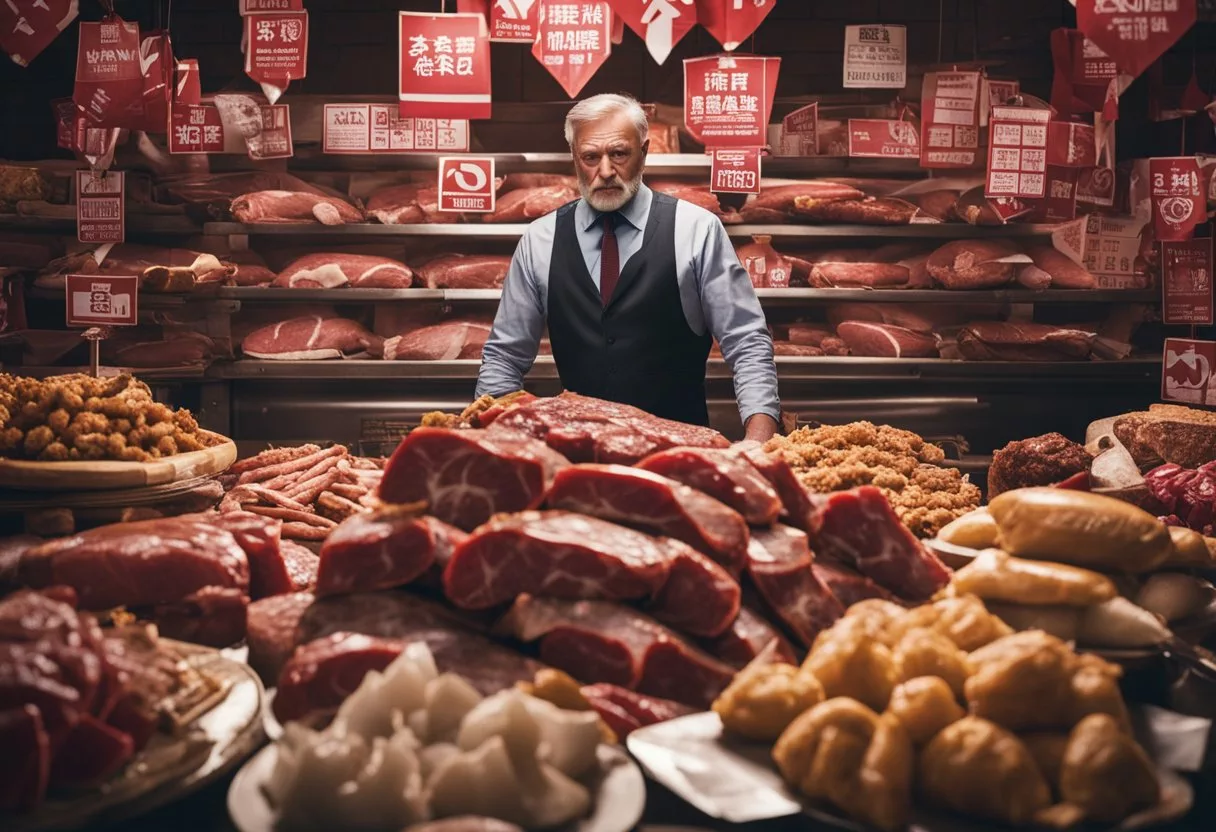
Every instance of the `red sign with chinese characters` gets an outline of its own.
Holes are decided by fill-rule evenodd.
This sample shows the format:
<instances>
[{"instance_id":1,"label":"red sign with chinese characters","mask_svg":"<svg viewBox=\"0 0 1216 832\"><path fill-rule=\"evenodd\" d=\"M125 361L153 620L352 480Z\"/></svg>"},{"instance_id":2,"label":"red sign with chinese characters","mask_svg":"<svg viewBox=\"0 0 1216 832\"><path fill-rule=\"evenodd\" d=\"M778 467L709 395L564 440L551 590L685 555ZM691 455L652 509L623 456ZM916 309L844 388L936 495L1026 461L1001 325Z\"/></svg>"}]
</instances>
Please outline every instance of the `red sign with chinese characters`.
<instances>
[{"instance_id":1,"label":"red sign with chinese characters","mask_svg":"<svg viewBox=\"0 0 1216 832\"><path fill-rule=\"evenodd\" d=\"M78 15L78 0L41 0L37 2L24 2L20 4L6 1L0 3L0 46L18 65L26 66L52 42Z\"/></svg>"},{"instance_id":2,"label":"red sign with chinese characters","mask_svg":"<svg viewBox=\"0 0 1216 832\"><path fill-rule=\"evenodd\" d=\"M751 36L775 6L777 0L696 0L698 22L728 51L732 51Z\"/></svg>"},{"instance_id":3,"label":"red sign with chinese characters","mask_svg":"<svg viewBox=\"0 0 1216 832\"><path fill-rule=\"evenodd\" d=\"M218 109L212 105L190 104L175 103L172 108L170 129L168 139L168 149L171 154L199 153L208 154L216 154L223 153L225 146L223 123Z\"/></svg>"},{"instance_id":4,"label":"red sign with chinese characters","mask_svg":"<svg viewBox=\"0 0 1216 832\"><path fill-rule=\"evenodd\" d=\"M76 175L76 188L78 240L83 243L93 244L106 243L122 243L125 238L125 174L121 171L95 172L88 170L77 170Z\"/></svg>"},{"instance_id":5,"label":"red sign with chinese characters","mask_svg":"<svg viewBox=\"0 0 1216 832\"><path fill-rule=\"evenodd\" d=\"M785 116L782 121L780 136L780 156L805 156L818 154L818 101L797 109Z\"/></svg>"},{"instance_id":6,"label":"red sign with chinese characters","mask_svg":"<svg viewBox=\"0 0 1216 832\"><path fill-rule=\"evenodd\" d=\"M1134 77L1138 76L1181 38L1196 21L1196 0L1077 0L1077 26L1096 47L1111 58L1118 69Z\"/></svg>"},{"instance_id":7,"label":"red sign with chinese characters","mask_svg":"<svg viewBox=\"0 0 1216 832\"><path fill-rule=\"evenodd\" d=\"M650 54L658 64L663 64L673 48L697 23L697 11L692 0L609 0L613 10L645 43Z\"/></svg>"},{"instance_id":8,"label":"red sign with chinese characters","mask_svg":"<svg viewBox=\"0 0 1216 832\"><path fill-rule=\"evenodd\" d=\"M99 22L80 23L77 69L73 99L92 123L99 126L117 126L131 106L139 109L144 87L144 80L140 57L141 38L138 25L110 16Z\"/></svg>"},{"instance_id":9,"label":"red sign with chinese characters","mask_svg":"<svg viewBox=\"0 0 1216 832\"><path fill-rule=\"evenodd\" d=\"M489 10L490 40L495 41L533 43L536 38L539 22L539 8L544 0L496 0Z\"/></svg>"},{"instance_id":10,"label":"red sign with chinese characters","mask_svg":"<svg viewBox=\"0 0 1216 832\"><path fill-rule=\"evenodd\" d=\"M281 93L291 81L305 78L307 70L309 17L307 11L252 14L245 16L246 74L257 83L277 90ZM267 90L267 94L273 104L277 98Z\"/></svg>"},{"instance_id":11,"label":"red sign with chinese characters","mask_svg":"<svg viewBox=\"0 0 1216 832\"><path fill-rule=\"evenodd\" d=\"M478 14L431 14L399 12L399 54L400 58L399 115L403 117L486 119L491 117L491 77L489 41L485 18Z\"/></svg>"},{"instance_id":12,"label":"red sign with chinese characters","mask_svg":"<svg viewBox=\"0 0 1216 832\"><path fill-rule=\"evenodd\" d=\"M1057 166L1048 164L1046 176L1046 194L1044 198L1033 201L1032 221L1046 223L1065 222L1076 218L1077 186L1080 169L1073 167Z\"/></svg>"},{"instance_id":13,"label":"red sign with chinese characters","mask_svg":"<svg viewBox=\"0 0 1216 832\"><path fill-rule=\"evenodd\" d=\"M1193 236L1195 226L1205 218L1206 204L1200 181L1200 171L1197 157L1150 158L1150 190L1155 236L1157 240L1187 240Z\"/></svg>"},{"instance_id":14,"label":"red sign with chinese characters","mask_svg":"<svg viewBox=\"0 0 1216 832\"><path fill-rule=\"evenodd\" d=\"M135 326L138 322L138 295L140 275L105 275L65 275L66 295L66 324L70 327L115 326Z\"/></svg>"},{"instance_id":15,"label":"red sign with chinese characters","mask_svg":"<svg viewBox=\"0 0 1216 832\"><path fill-rule=\"evenodd\" d=\"M395 106L374 104L327 104L324 109L323 152L329 154L436 152L461 152L469 150L469 122L465 120L433 119L401 119Z\"/></svg>"},{"instance_id":16,"label":"red sign with chinese characters","mask_svg":"<svg viewBox=\"0 0 1216 832\"><path fill-rule=\"evenodd\" d=\"M1011 107L995 107L992 111L990 123L990 142L985 195L990 196L1008 196L1028 198L1043 198L1046 194L1046 173L1048 129L1051 113L1046 109Z\"/></svg>"},{"instance_id":17,"label":"red sign with chinese characters","mask_svg":"<svg viewBox=\"0 0 1216 832\"><path fill-rule=\"evenodd\" d=\"M896 158L920 158L919 127L915 122L902 120L878 119L848 119L849 146L848 155L852 157Z\"/></svg>"},{"instance_id":18,"label":"red sign with chinese characters","mask_svg":"<svg viewBox=\"0 0 1216 832\"><path fill-rule=\"evenodd\" d=\"M562 2L547 0L541 4L538 35L531 52L559 83L568 96L574 98L607 59L611 50L612 12L607 2Z\"/></svg>"},{"instance_id":19,"label":"red sign with chinese characters","mask_svg":"<svg viewBox=\"0 0 1216 832\"><path fill-rule=\"evenodd\" d=\"M750 148L714 148L711 155L711 169L710 190L717 193L731 193L754 194L760 193L760 180L761 160L760 147Z\"/></svg>"},{"instance_id":20,"label":"red sign with chinese characters","mask_svg":"<svg viewBox=\"0 0 1216 832\"><path fill-rule=\"evenodd\" d=\"M289 107L285 105L266 105L261 107L262 129L256 136L246 137L248 154L251 159L258 160L289 158L293 155L293 148Z\"/></svg>"},{"instance_id":21,"label":"red sign with chinese characters","mask_svg":"<svg viewBox=\"0 0 1216 832\"><path fill-rule=\"evenodd\" d=\"M1164 345L1161 399L1165 400L1202 405L1216 404L1216 390L1208 392L1212 370L1216 363L1216 342L1177 338L1167 338Z\"/></svg>"},{"instance_id":22,"label":"red sign with chinese characters","mask_svg":"<svg viewBox=\"0 0 1216 832\"><path fill-rule=\"evenodd\" d=\"M779 57L722 56L684 60L685 125L695 138L708 147L751 147L767 145L767 129L780 66Z\"/></svg>"},{"instance_id":23,"label":"red sign with chinese characters","mask_svg":"<svg viewBox=\"0 0 1216 832\"><path fill-rule=\"evenodd\" d=\"M968 168L977 166L979 141L979 105L981 77L979 72L938 72L925 74L922 96L921 168Z\"/></svg>"},{"instance_id":24,"label":"red sign with chinese characters","mask_svg":"<svg viewBox=\"0 0 1216 832\"><path fill-rule=\"evenodd\" d=\"M1162 241L1161 246L1161 257L1163 277L1163 320L1165 324L1210 325L1214 324L1213 311L1213 242L1211 238L1180 241Z\"/></svg>"},{"instance_id":25,"label":"red sign with chinese characters","mask_svg":"<svg viewBox=\"0 0 1216 832\"><path fill-rule=\"evenodd\" d=\"M439 199L438 210L449 212L466 212L489 213L494 211L495 199L494 157L458 156L454 157L441 157L439 161Z\"/></svg>"}]
</instances>

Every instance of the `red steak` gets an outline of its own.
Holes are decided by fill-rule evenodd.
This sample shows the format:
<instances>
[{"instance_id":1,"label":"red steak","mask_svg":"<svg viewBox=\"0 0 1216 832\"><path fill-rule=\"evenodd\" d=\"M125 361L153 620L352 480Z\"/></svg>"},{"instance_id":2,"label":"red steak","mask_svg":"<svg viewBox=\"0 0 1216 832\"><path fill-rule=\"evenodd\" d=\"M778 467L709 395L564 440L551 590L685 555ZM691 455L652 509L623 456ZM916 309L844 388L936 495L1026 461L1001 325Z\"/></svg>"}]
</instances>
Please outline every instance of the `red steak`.
<instances>
[{"instance_id":1,"label":"red steak","mask_svg":"<svg viewBox=\"0 0 1216 832\"><path fill-rule=\"evenodd\" d=\"M757 443L744 442L739 444L733 451L743 457L757 469L774 488L778 494L784 507L782 515L783 521L804 531L809 529L810 519L814 509L814 501L810 492L801 484L789 463L779 454L769 454Z\"/></svg>"},{"instance_id":2,"label":"red steak","mask_svg":"<svg viewBox=\"0 0 1216 832\"><path fill-rule=\"evenodd\" d=\"M474 321L458 321L454 320L416 329L404 334L385 339L382 350L382 357L386 360L459 360L477 359L481 357L484 345L490 334L491 324Z\"/></svg>"},{"instance_id":3,"label":"red steak","mask_svg":"<svg viewBox=\"0 0 1216 832\"><path fill-rule=\"evenodd\" d=\"M787 526L777 525L770 529L753 529L749 551L749 573L756 588L767 604L803 646L809 648L820 631L828 627L844 614L844 608L812 571L813 556L805 533Z\"/></svg>"},{"instance_id":4,"label":"red steak","mask_svg":"<svg viewBox=\"0 0 1216 832\"><path fill-rule=\"evenodd\" d=\"M251 603L247 609L247 638L249 650L249 663L268 686L273 685L284 665L295 649L297 628L305 610L316 600L311 592L298 592L293 594L274 596Z\"/></svg>"},{"instance_id":5,"label":"red steak","mask_svg":"<svg viewBox=\"0 0 1216 832\"><path fill-rule=\"evenodd\" d=\"M753 465L726 450L698 448L675 448L651 455L638 463L637 467L656 473L705 493L739 512L750 525L768 525L778 518L783 507L776 491Z\"/></svg>"},{"instance_id":6,"label":"red steak","mask_svg":"<svg viewBox=\"0 0 1216 832\"><path fill-rule=\"evenodd\" d=\"M671 538L658 541L669 551L670 565L666 581L647 611L661 622L679 632L695 636L715 637L730 627L740 609L741 591L739 585L724 568L687 545Z\"/></svg>"},{"instance_id":7,"label":"red steak","mask_svg":"<svg viewBox=\"0 0 1216 832\"><path fill-rule=\"evenodd\" d=\"M500 255L445 254L428 261L417 269L418 277L431 289L498 289L503 286L512 257Z\"/></svg>"},{"instance_id":8,"label":"red steak","mask_svg":"<svg viewBox=\"0 0 1216 832\"><path fill-rule=\"evenodd\" d=\"M242 589L207 586L175 602L155 605L146 612L146 617L156 623L161 634L169 638L220 648L230 646L246 636L246 610L249 599Z\"/></svg>"},{"instance_id":9,"label":"red steak","mask_svg":"<svg viewBox=\"0 0 1216 832\"><path fill-rule=\"evenodd\" d=\"M620 739L624 739L632 730L687 715L693 712L691 708L676 702L642 695L614 685L600 683L581 687L580 692Z\"/></svg>"},{"instance_id":10,"label":"red steak","mask_svg":"<svg viewBox=\"0 0 1216 832\"><path fill-rule=\"evenodd\" d=\"M280 273L273 283L275 287L304 289L333 288L348 286L359 288L409 288L412 283L412 272L408 267L397 261L383 257L336 252L309 254L295 260Z\"/></svg>"},{"instance_id":11,"label":"red steak","mask_svg":"<svg viewBox=\"0 0 1216 832\"><path fill-rule=\"evenodd\" d=\"M847 345L852 355L866 357L899 358L938 357L937 339L932 335L919 333L903 327L879 323L856 321L844 321L837 328L837 334Z\"/></svg>"},{"instance_id":12,"label":"red steak","mask_svg":"<svg viewBox=\"0 0 1216 832\"><path fill-rule=\"evenodd\" d=\"M747 606L743 606L729 629L717 638L701 642L708 653L736 669L741 669L753 660L769 645L775 643L775 660L790 663L796 663L794 650L785 637L768 621Z\"/></svg>"},{"instance_id":13,"label":"red steak","mask_svg":"<svg viewBox=\"0 0 1216 832\"><path fill-rule=\"evenodd\" d=\"M894 595L847 566L823 559L816 559L812 564L812 570L816 576L840 602L846 610L853 605L861 601L874 598L892 601L896 600Z\"/></svg>"},{"instance_id":14,"label":"red steak","mask_svg":"<svg viewBox=\"0 0 1216 832\"><path fill-rule=\"evenodd\" d=\"M273 705L274 714L281 723L304 718L313 713L335 710L360 684L367 672L384 670L404 649L407 643L399 639L391 639L341 632L299 647L280 673Z\"/></svg>"},{"instance_id":15,"label":"red steak","mask_svg":"<svg viewBox=\"0 0 1216 832\"><path fill-rule=\"evenodd\" d=\"M241 349L247 357L277 360L318 360L338 358L369 352L382 351L382 341L356 321L340 318L327 318L316 314L283 321L260 328L247 335L242 342Z\"/></svg>"},{"instance_id":16,"label":"red steak","mask_svg":"<svg viewBox=\"0 0 1216 832\"><path fill-rule=\"evenodd\" d=\"M48 784L50 761L50 748L39 709L33 705L26 704L0 711L0 747L5 750L0 756L0 811L23 811L41 804Z\"/></svg>"},{"instance_id":17,"label":"red steak","mask_svg":"<svg viewBox=\"0 0 1216 832\"><path fill-rule=\"evenodd\" d=\"M321 548L316 590L318 596L334 595L393 588L410 583L425 573L437 559L446 560L451 550L466 538L462 532L432 517L423 517L413 510L398 506L384 506L372 512L357 514L343 521L328 537Z\"/></svg>"}]
</instances>

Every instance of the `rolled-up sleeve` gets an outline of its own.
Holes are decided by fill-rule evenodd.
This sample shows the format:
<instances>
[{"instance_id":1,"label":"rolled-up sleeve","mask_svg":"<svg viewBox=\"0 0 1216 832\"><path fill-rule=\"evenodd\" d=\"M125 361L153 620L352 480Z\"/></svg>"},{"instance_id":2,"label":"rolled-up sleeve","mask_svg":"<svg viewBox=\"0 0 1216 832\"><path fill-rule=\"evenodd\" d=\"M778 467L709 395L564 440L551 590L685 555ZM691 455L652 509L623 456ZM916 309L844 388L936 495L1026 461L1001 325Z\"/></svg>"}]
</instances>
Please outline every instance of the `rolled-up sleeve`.
<instances>
[{"instance_id":1,"label":"rolled-up sleeve","mask_svg":"<svg viewBox=\"0 0 1216 832\"><path fill-rule=\"evenodd\" d=\"M482 363L478 375L476 394L499 396L522 389L524 378L534 364L544 326L544 306L533 265L530 235L525 234L517 247L504 283L500 302L492 329L483 349Z\"/></svg>"},{"instance_id":2,"label":"rolled-up sleeve","mask_svg":"<svg viewBox=\"0 0 1216 832\"><path fill-rule=\"evenodd\" d=\"M705 232L697 236L702 240L695 267L698 278L702 308L707 327L719 344L724 358L732 372L739 413L744 424L752 415L765 414L780 422L780 405L772 339L760 303L746 271L740 263L721 222L711 215L705 221Z\"/></svg>"}]
</instances>

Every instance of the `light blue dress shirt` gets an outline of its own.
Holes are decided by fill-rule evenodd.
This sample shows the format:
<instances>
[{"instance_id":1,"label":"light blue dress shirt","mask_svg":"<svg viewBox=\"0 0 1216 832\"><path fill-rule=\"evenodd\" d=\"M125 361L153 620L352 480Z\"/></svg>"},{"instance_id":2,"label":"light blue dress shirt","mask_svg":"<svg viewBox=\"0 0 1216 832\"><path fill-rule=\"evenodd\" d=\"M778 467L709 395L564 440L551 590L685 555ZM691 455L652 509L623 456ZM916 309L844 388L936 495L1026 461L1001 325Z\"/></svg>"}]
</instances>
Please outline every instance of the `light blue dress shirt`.
<instances>
[{"instance_id":1,"label":"light blue dress shirt","mask_svg":"<svg viewBox=\"0 0 1216 832\"><path fill-rule=\"evenodd\" d=\"M681 199L677 204L675 222L675 255L678 266L677 279L683 313L691 330L699 336L708 330L717 341L733 376L738 409L744 424L752 415L764 413L779 421L778 384L771 337L757 295L719 219L709 211ZM556 211L532 222L519 243L507 274L492 331L484 347L476 394L502 395L523 388L523 378L533 365L547 318L549 274L556 229ZM618 212L616 231L622 273L630 258L640 250L654 194L643 184L636 196ZM602 235L599 212L581 199L575 209L575 227L587 269L599 289Z\"/></svg>"}]
</instances>

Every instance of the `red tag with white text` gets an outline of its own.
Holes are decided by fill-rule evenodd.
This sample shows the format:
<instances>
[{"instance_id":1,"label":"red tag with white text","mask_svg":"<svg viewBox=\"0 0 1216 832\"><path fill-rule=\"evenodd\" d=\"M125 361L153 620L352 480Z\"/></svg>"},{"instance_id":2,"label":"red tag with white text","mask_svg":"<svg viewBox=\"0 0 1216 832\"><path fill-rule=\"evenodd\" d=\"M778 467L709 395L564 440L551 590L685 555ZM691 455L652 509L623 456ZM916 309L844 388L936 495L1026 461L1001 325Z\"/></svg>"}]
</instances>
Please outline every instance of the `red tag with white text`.
<instances>
[{"instance_id":1,"label":"red tag with white text","mask_svg":"<svg viewBox=\"0 0 1216 832\"><path fill-rule=\"evenodd\" d=\"M1074 167L1057 166L1048 164L1046 176L1046 194L1044 198L1033 201L1034 210L1030 221L1044 223L1065 222L1076 218L1077 184L1081 169Z\"/></svg>"},{"instance_id":2,"label":"red tag with white text","mask_svg":"<svg viewBox=\"0 0 1216 832\"><path fill-rule=\"evenodd\" d=\"M1077 0L1077 26L1100 50L1111 58L1118 69L1133 77L1138 76L1181 38L1196 21L1196 0Z\"/></svg>"},{"instance_id":3,"label":"red tag with white text","mask_svg":"<svg viewBox=\"0 0 1216 832\"><path fill-rule=\"evenodd\" d=\"M225 152L225 137L222 120L218 109L211 105L177 103L172 104L171 123L168 139L168 149L171 154L201 153L206 154L219 154Z\"/></svg>"},{"instance_id":4,"label":"red tag with white text","mask_svg":"<svg viewBox=\"0 0 1216 832\"><path fill-rule=\"evenodd\" d=\"M42 0L22 3L23 8L19 8L16 2L6 0L0 3L0 49L8 53L14 62L25 67L50 44L78 15L78 0Z\"/></svg>"},{"instance_id":5,"label":"red tag with white text","mask_svg":"<svg viewBox=\"0 0 1216 832\"><path fill-rule=\"evenodd\" d=\"M637 35L643 39L650 54L659 65L663 64L673 48L697 23L697 11L692 0L609 0L613 10Z\"/></svg>"},{"instance_id":6,"label":"red tag with white text","mask_svg":"<svg viewBox=\"0 0 1216 832\"><path fill-rule=\"evenodd\" d=\"M132 107L142 112L141 100L144 87L144 80L140 57L141 40L138 24L111 16L99 22L85 22L80 24L77 68L73 99L82 109L87 119L96 126L121 126L121 121Z\"/></svg>"},{"instance_id":7,"label":"red tag with white text","mask_svg":"<svg viewBox=\"0 0 1216 832\"><path fill-rule=\"evenodd\" d=\"M63 149L75 152L83 151L87 122L79 108L71 98L54 100L52 104L55 113L57 132L57 146Z\"/></svg>"},{"instance_id":8,"label":"red tag with white text","mask_svg":"<svg viewBox=\"0 0 1216 832\"><path fill-rule=\"evenodd\" d=\"M716 148L711 151L711 167L710 190L716 193L731 193L754 194L760 193L761 165L760 147L749 148Z\"/></svg>"},{"instance_id":9,"label":"red tag with white text","mask_svg":"<svg viewBox=\"0 0 1216 832\"><path fill-rule=\"evenodd\" d=\"M86 244L121 243L125 238L125 173L120 171L95 172L88 170L77 170L76 175L76 189L78 240Z\"/></svg>"},{"instance_id":10,"label":"red tag with white text","mask_svg":"<svg viewBox=\"0 0 1216 832\"><path fill-rule=\"evenodd\" d=\"M559 2L551 0L541 4L538 36L532 48L533 55L560 84L569 97L574 98L609 57L611 50L611 31L613 15L607 2Z\"/></svg>"},{"instance_id":11,"label":"red tag with white text","mask_svg":"<svg viewBox=\"0 0 1216 832\"><path fill-rule=\"evenodd\" d=\"M1161 257L1163 280L1163 322L1168 325L1210 325L1214 324L1213 311L1213 242L1211 237L1181 241L1162 241L1161 246Z\"/></svg>"},{"instance_id":12,"label":"red tag with white text","mask_svg":"<svg viewBox=\"0 0 1216 832\"><path fill-rule=\"evenodd\" d=\"M883 119L848 119L849 145L848 155L852 157L895 158L920 158L919 127L914 121Z\"/></svg>"},{"instance_id":13,"label":"red tag with white text","mask_svg":"<svg viewBox=\"0 0 1216 832\"><path fill-rule=\"evenodd\" d=\"M536 40L539 22L539 9L543 0L498 0L491 6L489 20L491 41L506 42L525 42L531 44Z\"/></svg>"},{"instance_id":14,"label":"red tag with white text","mask_svg":"<svg viewBox=\"0 0 1216 832\"><path fill-rule=\"evenodd\" d=\"M1205 197L1200 182L1198 158L1192 157L1177 157L1153 158L1149 160L1150 180L1150 193L1153 215L1155 238L1159 240L1187 240L1193 237L1195 226L1206 217Z\"/></svg>"},{"instance_id":15,"label":"red tag with white text","mask_svg":"<svg viewBox=\"0 0 1216 832\"><path fill-rule=\"evenodd\" d=\"M268 12L304 11L303 0L240 0L240 14L244 16Z\"/></svg>"},{"instance_id":16,"label":"red tag with white text","mask_svg":"<svg viewBox=\"0 0 1216 832\"><path fill-rule=\"evenodd\" d=\"M696 0L698 22L728 51L732 51L752 35L775 6L777 0Z\"/></svg>"},{"instance_id":17,"label":"red tag with white text","mask_svg":"<svg viewBox=\"0 0 1216 832\"><path fill-rule=\"evenodd\" d=\"M1216 342L1179 338L1166 338L1163 350L1162 387L1161 396L1162 400L1201 405L1216 405L1216 389L1209 390L1212 370L1216 365Z\"/></svg>"},{"instance_id":18,"label":"red tag with white text","mask_svg":"<svg viewBox=\"0 0 1216 832\"><path fill-rule=\"evenodd\" d=\"M1008 196L1028 198L1043 198L1046 194L1046 174L1049 110L1017 107L997 107L992 110L989 131L989 152L985 192L987 196Z\"/></svg>"},{"instance_id":19,"label":"red tag with white text","mask_svg":"<svg viewBox=\"0 0 1216 832\"><path fill-rule=\"evenodd\" d=\"M246 74L261 86L272 105L292 81L306 78L307 65L309 17L306 11L251 14L245 16Z\"/></svg>"},{"instance_id":20,"label":"red tag with white text","mask_svg":"<svg viewBox=\"0 0 1216 832\"><path fill-rule=\"evenodd\" d=\"M399 113L400 117L487 119L491 117L491 74L489 41L485 18L478 14L432 14L399 12Z\"/></svg>"},{"instance_id":21,"label":"red tag with white text","mask_svg":"<svg viewBox=\"0 0 1216 832\"><path fill-rule=\"evenodd\" d=\"M65 275L66 299L66 326L75 328L99 326L135 326L138 322L138 296L140 275Z\"/></svg>"},{"instance_id":22,"label":"red tag with white text","mask_svg":"<svg viewBox=\"0 0 1216 832\"><path fill-rule=\"evenodd\" d=\"M795 110L784 117L781 125L779 155L786 156L807 156L818 155L818 101Z\"/></svg>"},{"instance_id":23,"label":"red tag with white text","mask_svg":"<svg viewBox=\"0 0 1216 832\"><path fill-rule=\"evenodd\" d=\"M1051 121L1048 126L1047 161L1049 165L1069 166L1082 168L1095 166L1097 162L1097 152L1096 133L1093 125L1071 122Z\"/></svg>"},{"instance_id":24,"label":"red tag with white text","mask_svg":"<svg viewBox=\"0 0 1216 832\"><path fill-rule=\"evenodd\" d=\"M708 147L750 147L767 145L767 130L781 59L768 57L723 55L714 57L688 59L684 60L685 124L695 139Z\"/></svg>"},{"instance_id":25,"label":"red tag with white text","mask_svg":"<svg viewBox=\"0 0 1216 832\"><path fill-rule=\"evenodd\" d=\"M289 107L285 105L266 105L261 107L262 121L262 130L255 136L247 138L248 156L254 160L265 160L293 157L293 148Z\"/></svg>"},{"instance_id":26,"label":"red tag with white text","mask_svg":"<svg viewBox=\"0 0 1216 832\"><path fill-rule=\"evenodd\" d=\"M1114 205L1116 185L1116 175L1113 168L1106 166L1100 166L1080 170L1077 187L1077 202L1105 207L1110 207Z\"/></svg>"},{"instance_id":27,"label":"red tag with white text","mask_svg":"<svg viewBox=\"0 0 1216 832\"><path fill-rule=\"evenodd\" d=\"M494 173L495 161L493 157L468 156L441 157L439 161L439 197L438 210L446 212L460 212L493 213L495 206L495 178Z\"/></svg>"},{"instance_id":28,"label":"red tag with white text","mask_svg":"<svg viewBox=\"0 0 1216 832\"><path fill-rule=\"evenodd\" d=\"M977 166L979 141L979 103L981 76L979 72L931 72L924 75L922 98L921 157L920 165L924 168L970 168Z\"/></svg>"}]
</instances>

